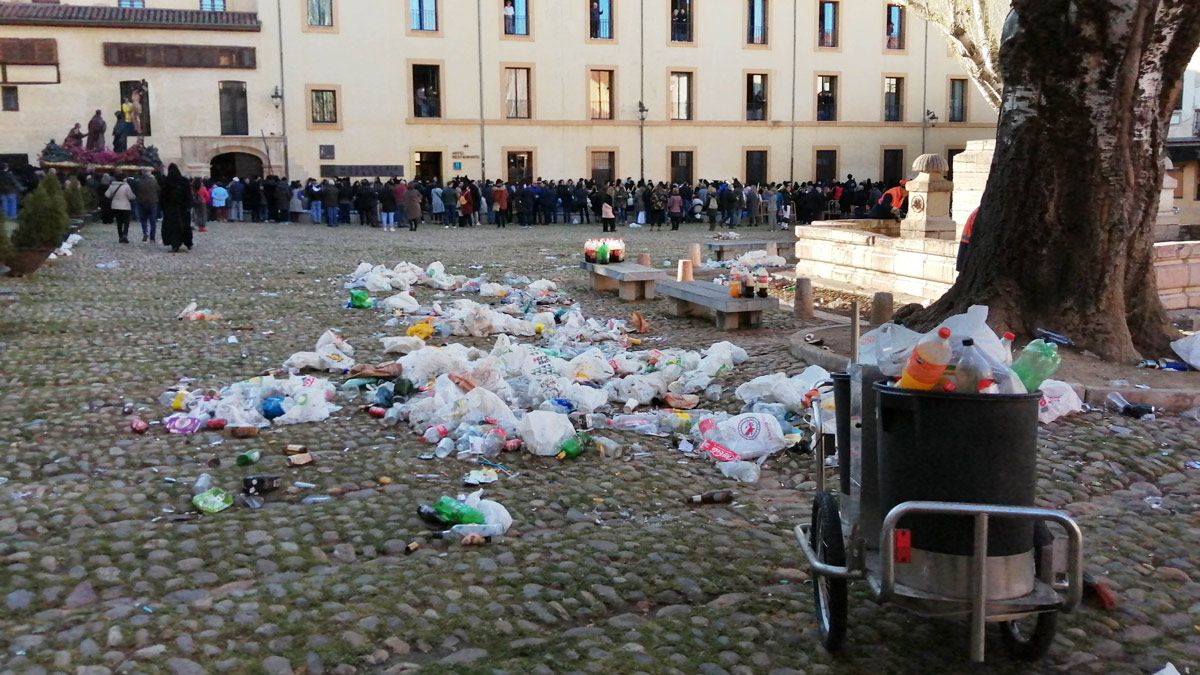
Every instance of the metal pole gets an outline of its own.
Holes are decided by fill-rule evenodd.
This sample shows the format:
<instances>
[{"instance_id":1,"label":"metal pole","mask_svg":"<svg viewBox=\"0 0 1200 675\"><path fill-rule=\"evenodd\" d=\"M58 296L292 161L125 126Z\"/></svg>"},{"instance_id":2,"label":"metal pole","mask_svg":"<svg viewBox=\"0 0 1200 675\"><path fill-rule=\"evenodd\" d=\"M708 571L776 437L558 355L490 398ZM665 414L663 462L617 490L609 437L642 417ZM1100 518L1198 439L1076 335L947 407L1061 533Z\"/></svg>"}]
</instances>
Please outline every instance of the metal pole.
<instances>
[{"instance_id":1,"label":"metal pole","mask_svg":"<svg viewBox=\"0 0 1200 675\"><path fill-rule=\"evenodd\" d=\"M645 44L644 40L645 26L645 0L641 0L639 4L640 18L639 36L640 48L640 56L639 63L640 77L638 111L639 123L639 177L641 181L645 181L645 126L646 108L644 104L645 96Z\"/></svg>"},{"instance_id":2,"label":"metal pole","mask_svg":"<svg viewBox=\"0 0 1200 675\"><path fill-rule=\"evenodd\" d=\"M860 306L860 302L856 300L850 303L850 340L849 357L851 363L857 363L859 346L861 331Z\"/></svg>"},{"instance_id":3,"label":"metal pole","mask_svg":"<svg viewBox=\"0 0 1200 675\"><path fill-rule=\"evenodd\" d=\"M790 145L789 170L789 183L795 183L795 162L796 148L795 144L796 132L796 101L797 97L796 84L797 80L798 38L798 15L797 0L793 0L793 38L791 86Z\"/></svg>"},{"instance_id":4,"label":"metal pole","mask_svg":"<svg viewBox=\"0 0 1200 675\"><path fill-rule=\"evenodd\" d=\"M924 57L922 91L922 102L921 113L922 119L921 154L926 154L926 136L928 120L927 94L928 74L928 44L929 24L928 20L924 20Z\"/></svg>"},{"instance_id":5,"label":"metal pole","mask_svg":"<svg viewBox=\"0 0 1200 675\"><path fill-rule=\"evenodd\" d=\"M970 649L972 661L982 663L984 659L987 599L988 513L980 513L975 516L974 525L974 547L972 560L973 576Z\"/></svg>"},{"instance_id":6,"label":"metal pole","mask_svg":"<svg viewBox=\"0 0 1200 675\"><path fill-rule=\"evenodd\" d=\"M279 69L280 85L280 104L283 144L283 173L286 177L290 172L289 150L286 109L287 109L284 58L282 16L282 0L277 0L277 25Z\"/></svg>"},{"instance_id":7,"label":"metal pole","mask_svg":"<svg viewBox=\"0 0 1200 675\"><path fill-rule=\"evenodd\" d=\"M486 134L485 127L483 63L482 51L483 47L482 32L482 0L477 0L477 50L478 72L479 127L480 137L480 148L479 152L481 173L480 182L487 181L486 168Z\"/></svg>"}]
</instances>

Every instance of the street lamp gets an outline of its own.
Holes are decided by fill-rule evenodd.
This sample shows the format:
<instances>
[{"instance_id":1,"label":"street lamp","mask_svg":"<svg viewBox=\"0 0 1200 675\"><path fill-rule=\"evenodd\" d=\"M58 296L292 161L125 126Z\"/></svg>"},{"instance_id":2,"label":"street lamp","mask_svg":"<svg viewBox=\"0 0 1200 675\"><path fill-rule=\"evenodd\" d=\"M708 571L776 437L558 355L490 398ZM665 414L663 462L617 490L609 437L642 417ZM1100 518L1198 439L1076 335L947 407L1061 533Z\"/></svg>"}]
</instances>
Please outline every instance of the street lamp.
<instances>
[{"instance_id":1,"label":"street lamp","mask_svg":"<svg viewBox=\"0 0 1200 675\"><path fill-rule=\"evenodd\" d=\"M639 141L640 163L640 180L644 181L645 175L645 123L649 109L645 106L643 101L639 100L637 110L639 122Z\"/></svg>"},{"instance_id":2,"label":"street lamp","mask_svg":"<svg viewBox=\"0 0 1200 675\"><path fill-rule=\"evenodd\" d=\"M278 109L281 107L283 100L283 94L279 86L276 85L271 93L270 97L275 108Z\"/></svg>"}]
</instances>

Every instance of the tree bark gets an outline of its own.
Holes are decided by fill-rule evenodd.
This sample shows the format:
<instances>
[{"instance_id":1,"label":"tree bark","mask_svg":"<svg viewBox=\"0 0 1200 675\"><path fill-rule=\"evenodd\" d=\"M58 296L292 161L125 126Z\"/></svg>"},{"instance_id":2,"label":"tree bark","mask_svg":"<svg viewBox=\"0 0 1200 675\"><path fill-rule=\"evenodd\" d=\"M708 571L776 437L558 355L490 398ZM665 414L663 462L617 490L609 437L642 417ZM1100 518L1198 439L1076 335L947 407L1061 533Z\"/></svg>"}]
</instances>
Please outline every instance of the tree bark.
<instances>
[{"instance_id":1,"label":"tree bark","mask_svg":"<svg viewBox=\"0 0 1200 675\"><path fill-rule=\"evenodd\" d=\"M909 322L924 327L977 303L991 306L990 324L1025 335L1038 326L1069 335L1081 346L1111 360L1134 361L1141 350L1155 357L1166 353L1173 333L1157 293L1153 262L1153 229L1162 182L1164 147L1173 100L1184 69L1200 41L1200 2L1191 0L1015 0L1000 43L1000 66L1004 87L996 151L962 274L948 293Z\"/></svg>"}]
</instances>

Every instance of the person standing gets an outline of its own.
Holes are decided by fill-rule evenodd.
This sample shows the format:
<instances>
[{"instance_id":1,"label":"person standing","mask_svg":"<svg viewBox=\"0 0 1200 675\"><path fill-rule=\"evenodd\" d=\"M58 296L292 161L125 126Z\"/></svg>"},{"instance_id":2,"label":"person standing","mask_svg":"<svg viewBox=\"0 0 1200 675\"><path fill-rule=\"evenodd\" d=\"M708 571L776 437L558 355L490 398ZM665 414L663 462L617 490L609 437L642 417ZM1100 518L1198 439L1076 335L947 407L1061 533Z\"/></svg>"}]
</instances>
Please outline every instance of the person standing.
<instances>
[{"instance_id":1,"label":"person standing","mask_svg":"<svg viewBox=\"0 0 1200 675\"><path fill-rule=\"evenodd\" d=\"M423 216L423 199L421 191L418 189L410 187L404 193L404 211L406 219L408 222L410 231L417 231L419 225Z\"/></svg>"},{"instance_id":2,"label":"person standing","mask_svg":"<svg viewBox=\"0 0 1200 675\"><path fill-rule=\"evenodd\" d=\"M396 212L398 206L396 196L395 186L389 180L389 184L384 185L378 190L379 200L380 223L384 231L395 231ZM400 203L400 208L404 209L404 204Z\"/></svg>"},{"instance_id":3,"label":"person standing","mask_svg":"<svg viewBox=\"0 0 1200 675\"><path fill-rule=\"evenodd\" d=\"M191 251L193 244L190 222L193 200L193 193L188 181L181 173L177 165L173 163L168 166L168 174L162 185L161 201L163 210L162 239L163 244L171 247L172 252L179 252L181 246L185 246Z\"/></svg>"},{"instance_id":4,"label":"person standing","mask_svg":"<svg viewBox=\"0 0 1200 675\"><path fill-rule=\"evenodd\" d=\"M128 234L132 204L136 199L134 192L127 182L119 177L110 184L104 195L110 202L110 208L117 225L119 243L129 243Z\"/></svg>"},{"instance_id":5,"label":"person standing","mask_svg":"<svg viewBox=\"0 0 1200 675\"><path fill-rule=\"evenodd\" d=\"M451 183L442 190L442 200L444 208L443 218L444 224L448 226L454 224L457 217L458 204L459 200L459 193L455 183Z\"/></svg>"},{"instance_id":6,"label":"person standing","mask_svg":"<svg viewBox=\"0 0 1200 675\"><path fill-rule=\"evenodd\" d=\"M590 35L592 39L599 39L601 36L601 18L603 14L598 1L592 1L590 9Z\"/></svg>"},{"instance_id":7,"label":"person standing","mask_svg":"<svg viewBox=\"0 0 1200 675\"><path fill-rule=\"evenodd\" d=\"M752 185L747 187L744 193L746 201L746 209L748 216L748 226L753 227L757 227L760 222L760 213L762 201L758 186Z\"/></svg>"},{"instance_id":8,"label":"person standing","mask_svg":"<svg viewBox=\"0 0 1200 675\"><path fill-rule=\"evenodd\" d=\"M679 188L672 188L671 194L667 202L667 208L671 224L671 231L678 231L683 214L683 203Z\"/></svg>"},{"instance_id":9,"label":"person standing","mask_svg":"<svg viewBox=\"0 0 1200 675\"><path fill-rule=\"evenodd\" d=\"M436 224L444 224L446 209L444 199L444 189L437 183L434 184L430 191L430 209L432 222Z\"/></svg>"},{"instance_id":10,"label":"person standing","mask_svg":"<svg viewBox=\"0 0 1200 675\"><path fill-rule=\"evenodd\" d=\"M104 135L107 129L107 122L103 119L101 111L97 109L88 124L88 130L86 142L86 149L92 152L101 152L105 150L105 146Z\"/></svg>"},{"instance_id":11,"label":"person standing","mask_svg":"<svg viewBox=\"0 0 1200 675\"><path fill-rule=\"evenodd\" d=\"M216 182L210 191L210 195L215 213L215 219L219 222L228 222L227 206L226 205L229 198L229 192L220 182Z\"/></svg>"},{"instance_id":12,"label":"person standing","mask_svg":"<svg viewBox=\"0 0 1200 675\"><path fill-rule=\"evenodd\" d=\"M18 205L18 197L21 187L19 182L6 163L0 161L0 206L6 219L11 221L17 219Z\"/></svg>"},{"instance_id":13,"label":"person standing","mask_svg":"<svg viewBox=\"0 0 1200 675\"><path fill-rule=\"evenodd\" d=\"M235 222L244 222L244 205L245 185L238 177L234 177L227 187L229 197L230 213L230 219Z\"/></svg>"},{"instance_id":14,"label":"person standing","mask_svg":"<svg viewBox=\"0 0 1200 675\"><path fill-rule=\"evenodd\" d=\"M603 227L602 232L616 232L616 219L613 207L613 198L607 195L602 196L601 213L601 220Z\"/></svg>"},{"instance_id":15,"label":"person standing","mask_svg":"<svg viewBox=\"0 0 1200 675\"><path fill-rule=\"evenodd\" d=\"M159 187L158 182L149 169L145 169L140 177L136 179L134 187L138 211L138 216L143 235L143 241L155 242L156 235L159 201Z\"/></svg>"},{"instance_id":16,"label":"person standing","mask_svg":"<svg viewBox=\"0 0 1200 675\"><path fill-rule=\"evenodd\" d=\"M509 193L504 183L501 179L495 185L493 189L493 203L496 216L496 228L506 228L509 211Z\"/></svg>"},{"instance_id":17,"label":"person standing","mask_svg":"<svg viewBox=\"0 0 1200 675\"><path fill-rule=\"evenodd\" d=\"M339 189L336 183L331 183L327 180L322 181L320 194L322 203L325 210L327 227L338 227L340 223L338 218L339 214Z\"/></svg>"},{"instance_id":18,"label":"person standing","mask_svg":"<svg viewBox=\"0 0 1200 675\"><path fill-rule=\"evenodd\" d=\"M513 0L505 0L503 9L504 23L504 31L506 35L512 35L516 34L515 25L515 9Z\"/></svg>"},{"instance_id":19,"label":"person standing","mask_svg":"<svg viewBox=\"0 0 1200 675\"><path fill-rule=\"evenodd\" d=\"M474 211L474 196L469 184L461 186L458 199L459 215L458 227L470 227L472 224L472 218Z\"/></svg>"},{"instance_id":20,"label":"person standing","mask_svg":"<svg viewBox=\"0 0 1200 675\"><path fill-rule=\"evenodd\" d=\"M127 121L123 112L117 111L115 114L116 121L113 128L113 151L116 153L124 153L127 149L128 141L128 137L133 131L132 125Z\"/></svg>"}]
</instances>

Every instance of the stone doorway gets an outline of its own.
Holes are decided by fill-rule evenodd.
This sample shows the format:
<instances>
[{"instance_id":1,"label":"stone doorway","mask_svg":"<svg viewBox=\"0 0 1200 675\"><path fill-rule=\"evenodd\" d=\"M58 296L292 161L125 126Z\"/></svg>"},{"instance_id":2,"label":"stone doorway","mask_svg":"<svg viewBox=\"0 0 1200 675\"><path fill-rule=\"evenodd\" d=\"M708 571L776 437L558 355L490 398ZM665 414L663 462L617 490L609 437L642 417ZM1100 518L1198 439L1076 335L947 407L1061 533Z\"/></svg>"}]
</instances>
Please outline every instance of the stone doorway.
<instances>
[{"instance_id":1,"label":"stone doorway","mask_svg":"<svg viewBox=\"0 0 1200 675\"><path fill-rule=\"evenodd\" d=\"M254 155L242 152L228 152L214 156L210 164L210 178L222 182L228 182L235 176L244 179L248 177L261 177L263 173L263 163L261 159Z\"/></svg>"}]
</instances>

